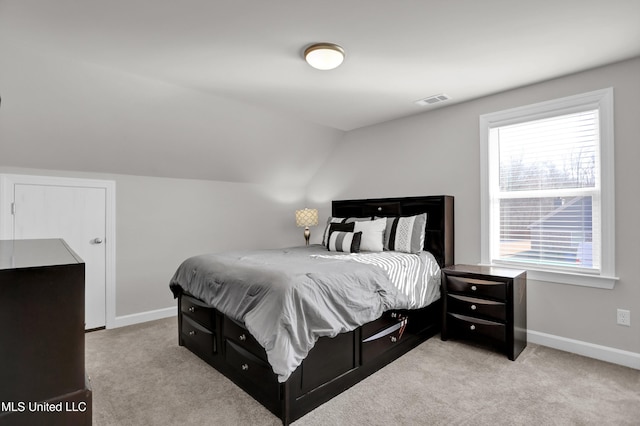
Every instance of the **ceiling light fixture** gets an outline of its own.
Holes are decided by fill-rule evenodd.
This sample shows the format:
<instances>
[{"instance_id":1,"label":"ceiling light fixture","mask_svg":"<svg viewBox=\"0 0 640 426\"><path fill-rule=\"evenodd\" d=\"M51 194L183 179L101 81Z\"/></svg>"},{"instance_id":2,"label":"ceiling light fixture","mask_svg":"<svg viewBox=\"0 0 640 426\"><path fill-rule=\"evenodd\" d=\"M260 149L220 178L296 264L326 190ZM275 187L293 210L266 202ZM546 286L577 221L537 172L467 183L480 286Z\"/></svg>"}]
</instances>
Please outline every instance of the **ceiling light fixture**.
<instances>
[{"instance_id":1,"label":"ceiling light fixture","mask_svg":"<svg viewBox=\"0 0 640 426\"><path fill-rule=\"evenodd\" d=\"M307 63L313 67L320 70L328 70L336 68L343 62L345 55L344 50L342 47L332 43L316 43L306 48L304 52L304 57Z\"/></svg>"}]
</instances>

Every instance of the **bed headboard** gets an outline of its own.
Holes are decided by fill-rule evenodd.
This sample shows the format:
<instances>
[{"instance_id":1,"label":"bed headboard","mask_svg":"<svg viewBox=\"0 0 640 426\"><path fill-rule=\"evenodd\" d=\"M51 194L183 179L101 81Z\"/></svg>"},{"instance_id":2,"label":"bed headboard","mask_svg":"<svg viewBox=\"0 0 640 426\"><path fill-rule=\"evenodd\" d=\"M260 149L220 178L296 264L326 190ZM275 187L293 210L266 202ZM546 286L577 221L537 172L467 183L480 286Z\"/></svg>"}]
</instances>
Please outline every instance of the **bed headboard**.
<instances>
[{"instance_id":1,"label":"bed headboard","mask_svg":"<svg viewBox=\"0 0 640 426\"><path fill-rule=\"evenodd\" d=\"M423 213L427 213L424 249L432 253L441 267L448 266L454 264L454 198L450 196L424 196L420 197L384 198L375 199L337 200L332 202L332 217L368 217L411 216Z\"/></svg>"}]
</instances>

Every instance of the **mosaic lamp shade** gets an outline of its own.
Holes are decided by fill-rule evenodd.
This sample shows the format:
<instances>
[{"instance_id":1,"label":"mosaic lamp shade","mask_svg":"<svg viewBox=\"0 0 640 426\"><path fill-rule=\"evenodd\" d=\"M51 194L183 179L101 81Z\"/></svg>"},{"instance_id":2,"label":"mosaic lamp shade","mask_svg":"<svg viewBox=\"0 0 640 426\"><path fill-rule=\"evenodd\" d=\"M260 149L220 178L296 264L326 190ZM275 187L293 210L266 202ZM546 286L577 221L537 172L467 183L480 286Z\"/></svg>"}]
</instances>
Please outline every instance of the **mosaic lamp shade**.
<instances>
[{"instance_id":1,"label":"mosaic lamp shade","mask_svg":"<svg viewBox=\"0 0 640 426\"><path fill-rule=\"evenodd\" d=\"M296 210L295 214L296 218L296 225L299 227L305 227L304 234L306 245L309 245L309 241L310 235L309 226L314 226L318 225L318 210L305 208L301 210Z\"/></svg>"}]
</instances>

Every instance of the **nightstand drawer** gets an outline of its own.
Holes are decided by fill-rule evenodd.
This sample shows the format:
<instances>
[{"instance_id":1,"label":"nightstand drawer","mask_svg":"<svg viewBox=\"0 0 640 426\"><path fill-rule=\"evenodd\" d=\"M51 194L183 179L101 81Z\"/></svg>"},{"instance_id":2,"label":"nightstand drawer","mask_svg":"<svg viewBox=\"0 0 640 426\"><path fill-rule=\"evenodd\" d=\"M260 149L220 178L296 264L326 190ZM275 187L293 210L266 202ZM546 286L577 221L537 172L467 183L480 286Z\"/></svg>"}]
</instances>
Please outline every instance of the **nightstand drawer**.
<instances>
[{"instance_id":1,"label":"nightstand drawer","mask_svg":"<svg viewBox=\"0 0 640 426\"><path fill-rule=\"evenodd\" d=\"M257 357L265 361L267 361L266 351L248 331L247 329L227 318L224 319L223 326L223 334L226 339L231 339L237 345L247 350Z\"/></svg>"},{"instance_id":2,"label":"nightstand drawer","mask_svg":"<svg viewBox=\"0 0 640 426\"><path fill-rule=\"evenodd\" d=\"M505 282L485 280L465 277L461 277L450 275L446 275L448 292L463 293L480 297L488 297L502 300L506 300L507 296L507 286Z\"/></svg>"},{"instance_id":3,"label":"nightstand drawer","mask_svg":"<svg viewBox=\"0 0 640 426\"><path fill-rule=\"evenodd\" d=\"M211 355L216 352L215 339L213 333L195 321L186 316L182 317L181 332L184 340L192 342L192 346L196 348L206 355Z\"/></svg>"},{"instance_id":4,"label":"nightstand drawer","mask_svg":"<svg viewBox=\"0 0 640 426\"><path fill-rule=\"evenodd\" d=\"M506 328L504 324L458 314L450 313L447 316L451 328L461 335L483 337L489 338L501 342L506 342Z\"/></svg>"},{"instance_id":5,"label":"nightstand drawer","mask_svg":"<svg viewBox=\"0 0 640 426\"><path fill-rule=\"evenodd\" d=\"M490 300L482 299L455 294L449 294L447 297L448 312L466 315L486 317L501 321L506 321L506 307L505 303Z\"/></svg>"},{"instance_id":6,"label":"nightstand drawer","mask_svg":"<svg viewBox=\"0 0 640 426\"><path fill-rule=\"evenodd\" d=\"M185 295L183 295L181 299L181 311L196 321L203 326L210 330L215 330L215 317L214 310L195 298Z\"/></svg>"}]
</instances>

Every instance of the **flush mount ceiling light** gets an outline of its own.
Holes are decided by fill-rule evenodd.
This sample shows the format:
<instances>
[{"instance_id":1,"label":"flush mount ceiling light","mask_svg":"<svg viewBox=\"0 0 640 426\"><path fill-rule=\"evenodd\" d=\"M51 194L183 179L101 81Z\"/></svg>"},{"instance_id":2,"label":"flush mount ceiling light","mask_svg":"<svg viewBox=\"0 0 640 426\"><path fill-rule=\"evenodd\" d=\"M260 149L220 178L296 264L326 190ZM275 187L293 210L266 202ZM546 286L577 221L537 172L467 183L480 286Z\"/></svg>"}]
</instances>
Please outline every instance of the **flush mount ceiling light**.
<instances>
[{"instance_id":1,"label":"flush mount ceiling light","mask_svg":"<svg viewBox=\"0 0 640 426\"><path fill-rule=\"evenodd\" d=\"M307 63L313 67L320 70L329 70L338 67L343 61L345 56L343 48L333 43L317 43L305 48L304 57Z\"/></svg>"}]
</instances>

